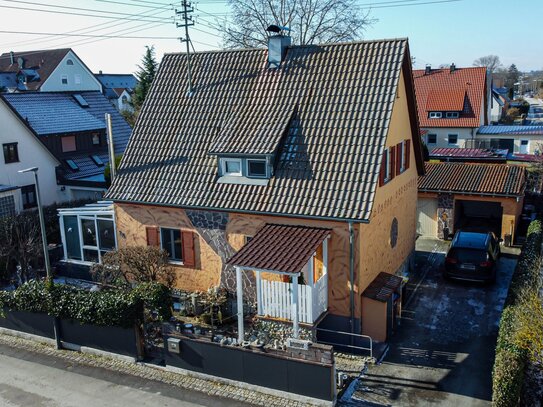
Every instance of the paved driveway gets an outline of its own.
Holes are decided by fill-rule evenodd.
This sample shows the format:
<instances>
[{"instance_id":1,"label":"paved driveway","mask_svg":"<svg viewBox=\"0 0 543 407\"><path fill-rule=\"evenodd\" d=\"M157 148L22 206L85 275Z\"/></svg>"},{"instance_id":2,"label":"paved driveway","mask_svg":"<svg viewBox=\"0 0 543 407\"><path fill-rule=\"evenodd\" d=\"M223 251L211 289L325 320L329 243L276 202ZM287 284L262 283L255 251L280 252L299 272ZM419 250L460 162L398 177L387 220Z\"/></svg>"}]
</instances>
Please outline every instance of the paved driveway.
<instances>
[{"instance_id":1,"label":"paved driveway","mask_svg":"<svg viewBox=\"0 0 543 407\"><path fill-rule=\"evenodd\" d=\"M382 364L371 368L354 395L354 399L365 400L371 403L358 403L362 405L423 406L428 405L453 406L489 406L491 398L491 373L494 357L494 351L499 320L516 260L503 257L499 260L497 283L492 286L484 286L471 283L448 282L441 277L440 268L443 262L446 244L420 240L418 244L417 263L417 272L408 288L413 294L404 309L400 328L390 342L390 349Z\"/></svg>"}]
</instances>

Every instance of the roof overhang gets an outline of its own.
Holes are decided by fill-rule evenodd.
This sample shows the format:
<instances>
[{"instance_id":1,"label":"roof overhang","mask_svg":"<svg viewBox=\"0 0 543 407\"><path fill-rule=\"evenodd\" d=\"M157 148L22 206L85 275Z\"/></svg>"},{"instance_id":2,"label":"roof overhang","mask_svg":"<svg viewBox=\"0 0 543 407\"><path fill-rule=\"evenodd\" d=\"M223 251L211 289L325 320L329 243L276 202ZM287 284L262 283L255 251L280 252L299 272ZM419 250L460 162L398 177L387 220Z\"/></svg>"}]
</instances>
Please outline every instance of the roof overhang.
<instances>
[{"instance_id":1,"label":"roof overhang","mask_svg":"<svg viewBox=\"0 0 543 407\"><path fill-rule=\"evenodd\" d=\"M299 274L318 248L331 234L331 229L316 228L301 226L267 224L259 230L253 238L227 262L229 265L246 269L288 274Z\"/></svg>"}]
</instances>

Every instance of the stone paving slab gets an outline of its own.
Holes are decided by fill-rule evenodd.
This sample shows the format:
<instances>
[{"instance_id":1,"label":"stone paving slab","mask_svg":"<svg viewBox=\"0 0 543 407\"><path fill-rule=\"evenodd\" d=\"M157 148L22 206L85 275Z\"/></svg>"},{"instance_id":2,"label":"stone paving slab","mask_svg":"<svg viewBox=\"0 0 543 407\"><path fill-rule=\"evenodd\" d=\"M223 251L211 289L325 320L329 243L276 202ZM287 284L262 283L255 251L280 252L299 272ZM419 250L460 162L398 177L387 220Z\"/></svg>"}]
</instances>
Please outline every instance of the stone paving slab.
<instances>
[{"instance_id":1,"label":"stone paving slab","mask_svg":"<svg viewBox=\"0 0 543 407\"><path fill-rule=\"evenodd\" d=\"M134 363L106 357L66 350L58 350L48 344L0 333L0 343L10 347L52 356L65 361L109 370L150 380L158 381L182 388L201 392L210 396L221 397L238 401L256 406L282 407L286 406L299 407L311 405L303 402L263 393L231 385L156 368L140 363Z\"/></svg>"}]
</instances>

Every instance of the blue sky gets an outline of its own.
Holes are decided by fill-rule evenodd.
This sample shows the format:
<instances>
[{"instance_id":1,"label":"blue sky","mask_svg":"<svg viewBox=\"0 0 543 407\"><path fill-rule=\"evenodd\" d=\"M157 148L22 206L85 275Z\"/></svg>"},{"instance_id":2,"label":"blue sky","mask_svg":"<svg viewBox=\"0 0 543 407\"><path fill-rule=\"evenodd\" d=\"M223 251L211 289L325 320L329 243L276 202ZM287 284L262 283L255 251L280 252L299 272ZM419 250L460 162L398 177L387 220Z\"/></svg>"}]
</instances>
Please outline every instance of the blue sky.
<instances>
[{"instance_id":1,"label":"blue sky","mask_svg":"<svg viewBox=\"0 0 543 407\"><path fill-rule=\"evenodd\" d=\"M434 66L454 62L459 66L471 66L475 58L490 54L499 55L504 65L516 64L522 70L543 69L543 27L541 20L543 13L543 0L526 0L521 3L510 0L463 0L454 2L402 7L379 8L392 0L357 0L365 6L372 5L371 16L379 21L365 31L365 39L408 37L410 41L411 54L416 57L417 67L421 68L428 63ZM28 4L23 1L0 0L1 30L53 33L64 33L89 27L84 33L94 34L168 37L164 39L99 39L75 37L61 37L0 33L0 51L25 51L51 48L72 47L92 70L116 73L134 71L142 56L146 44L154 44L159 58L166 52L176 52L184 49L177 39L181 34L181 29L175 27L171 19L173 12L167 4L169 0L24 0L44 5ZM191 34L197 50L218 48L220 40L217 30L213 28L218 20L205 13L225 13L229 10L223 0L201 0L197 5L197 24ZM139 16L131 18L145 21L123 21L90 17L89 14L105 15L109 13L122 13ZM42 9L80 13L86 16L46 13L42 11L20 10L6 7ZM50 8L45 5L86 8L94 11L76 11L72 9ZM398 0L404 4L433 0Z\"/></svg>"}]
</instances>

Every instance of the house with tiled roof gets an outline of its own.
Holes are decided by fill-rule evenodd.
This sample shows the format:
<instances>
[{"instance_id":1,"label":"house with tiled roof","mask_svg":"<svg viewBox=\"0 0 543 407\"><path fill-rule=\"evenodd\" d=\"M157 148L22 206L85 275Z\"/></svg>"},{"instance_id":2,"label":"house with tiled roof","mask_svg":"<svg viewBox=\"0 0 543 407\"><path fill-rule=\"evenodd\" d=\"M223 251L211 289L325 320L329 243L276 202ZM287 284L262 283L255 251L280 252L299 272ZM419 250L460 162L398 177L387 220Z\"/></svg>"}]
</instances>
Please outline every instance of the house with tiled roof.
<instances>
[{"instance_id":1,"label":"house with tiled roof","mask_svg":"<svg viewBox=\"0 0 543 407\"><path fill-rule=\"evenodd\" d=\"M19 92L28 91L56 92L61 91L102 91L102 86L89 69L73 50L69 48L49 50L41 50L18 52L8 52L0 55L0 73L15 75L16 87L11 86L6 90Z\"/></svg>"},{"instance_id":2,"label":"house with tiled roof","mask_svg":"<svg viewBox=\"0 0 543 407\"><path fill-rule=\"evenodd\" d=\"M473 143L478 127L489 124L490 94L486 67L479 67L459 68L453 64L448 68L433 69L429 66L422 70L413 71L420 127L422 131L423 138L429 149L440 147L460 148L467 147L475 147Z\"/></svg>"},{"instance_id":3,"label":"house with tiled roof","mask_svg":"<svg viewBox=\"0 0 543 407\"><path fill-rule=\"evenodd\" d=\"M38 167L41 197L44 205L80 199L94 199L102 197L107 187L104 175L104 169L109 160L105 118L106 113L111 114L115 153L122 154L128 142L131 132L131 128L119 113L99 91L78 93L66 92L29 92L0 94L0 121L3 127L0 137L3 151L3 156L0 162L0 184L11 188L9 200L16 212L20 210L36 206L35 186L33 178L17 171L31 167Z\"/></svg>"},{"instance_id":4,"label":"house with tiled roof","mask_svg":"<svg viewBox=\"0 0 543 407\"><path fill-rule=\"evenodd\" d=\"M317 326L370 335L376 340L385 340L390 332L387 315L397 315L401 289L381 287L384 296L374 297L376 286L390 280L383 277L366 290L382 271L392 276L408 274L415 246L417 177L424 172L408 44L404 39L290 47L287 36L276 35L269 37L269 48L199 52L191 55L192 87L187 80L187 55L166 53L144 104L117 175L105 198L114 200L119 246L156 245L167 251L178 276L174 285L181 290L194 291L222 286L238 299L238 317L246 301L261 319L293 323L295 337L300 323L313 331ZM242 337L243 324L237 334Z\"/></svg>"},{"instance_id":5,"label":"house with tiled roof","mask_svg":"<svg viewBox=\"0 0 543 407\"><path fill-rule=\"evenodd\" d=\"M513 241L522 211L526 184L525 166L502 163L462 162L442 162L427 162L425 175L419 177L418 182L419 197L418 206L417 233L422 236L437 237L446 239L453 236L458 229L493 231L496 235L509 242ZM483 151L477 156L485 156Z\"/></svg>"},{"instance_id":6,"label":"house with tiled roof","mask_svg":"<svg viewBox=\"0 0 543 407\"><path fill-rule=\"evenodd\" d=\"M105 74L101 71L94 76L99 80L103 87L103 93L119 111L127 110L132 112L133 108L131 104L132 96L137 84L137 80L135 76L131 74Z\"/></svg>"}]
</instances>

